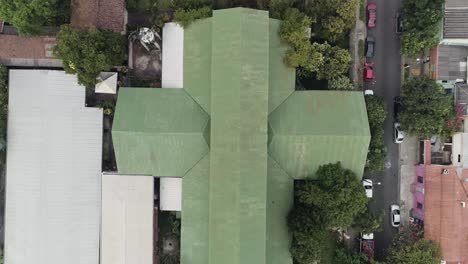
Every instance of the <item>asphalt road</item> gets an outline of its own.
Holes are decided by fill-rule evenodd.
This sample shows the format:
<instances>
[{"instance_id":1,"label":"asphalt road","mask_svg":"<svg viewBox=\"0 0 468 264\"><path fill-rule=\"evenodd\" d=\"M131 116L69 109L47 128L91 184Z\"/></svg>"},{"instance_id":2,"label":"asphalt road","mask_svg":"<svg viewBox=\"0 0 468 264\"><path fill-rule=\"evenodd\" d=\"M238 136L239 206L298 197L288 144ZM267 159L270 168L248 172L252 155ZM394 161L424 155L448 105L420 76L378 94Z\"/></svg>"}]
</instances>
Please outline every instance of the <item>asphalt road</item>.
<instances>
[{"instance_id":1,"label":"asphalt road","mask_svg":"<svg viewBox=\"0 0 468 264\"><path fill-rule=\"evenodd\" d=\"M367 84L369 88L374 89L374 94L383 97L385 100L389 114L385 124L385 142L388 153L385 172L372 175L374 183L381 182L381 185L374 185L374 201L371 205L371 209L375 211L384 210L385 214L384 216L383 231L375 234L375 256L377 260L382 258L393 237L397 232L396 228L392 227L390 223L389 208L391 204L398 203L399 199L399 182L398 178L399 168L399 146L393 142L393 98L400 94L401 78L401 65L400 44L398 36L395 32L396 22L396 14L401 6L401 0L368 0L368 3L377 3L377 23L376 27L368 30L368 36L373 36L376 40L376 46L374 58L373 57L375 78L373 82Z\"/></svg>"}]
</instances>

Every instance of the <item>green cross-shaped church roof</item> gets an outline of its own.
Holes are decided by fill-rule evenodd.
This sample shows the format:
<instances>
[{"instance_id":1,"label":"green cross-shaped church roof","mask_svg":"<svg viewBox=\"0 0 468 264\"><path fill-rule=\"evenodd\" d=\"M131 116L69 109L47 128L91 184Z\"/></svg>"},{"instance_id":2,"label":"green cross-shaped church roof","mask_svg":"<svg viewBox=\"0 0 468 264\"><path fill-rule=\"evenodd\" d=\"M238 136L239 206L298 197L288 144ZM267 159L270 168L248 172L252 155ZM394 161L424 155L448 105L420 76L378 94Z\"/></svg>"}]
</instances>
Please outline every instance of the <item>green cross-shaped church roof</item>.
<instances>
[{"instance_id":1,"label":"green cross-shaped church roof","mask_svg":"<svg viewBox=\"0 0 468 264\"><path fill-rule=\"evenodd\" d=\"M338 161L361 177L364 168L370 136L364 99L362 92L316 91L295 91L295 70L285 66L282 61L288 46L280 41L278 34L280 21L269 18L268 12L241 8L214 11L212 18L197 21L184 30L184 46L183 89L120 88L112 133L118 170L122 174L183 177L181 255L181 264L277 264L293 263L289 253L290 239L286 224L286 216L293 203L293 180L313 176L319 165Z\"/></svg>"}]
</instances>

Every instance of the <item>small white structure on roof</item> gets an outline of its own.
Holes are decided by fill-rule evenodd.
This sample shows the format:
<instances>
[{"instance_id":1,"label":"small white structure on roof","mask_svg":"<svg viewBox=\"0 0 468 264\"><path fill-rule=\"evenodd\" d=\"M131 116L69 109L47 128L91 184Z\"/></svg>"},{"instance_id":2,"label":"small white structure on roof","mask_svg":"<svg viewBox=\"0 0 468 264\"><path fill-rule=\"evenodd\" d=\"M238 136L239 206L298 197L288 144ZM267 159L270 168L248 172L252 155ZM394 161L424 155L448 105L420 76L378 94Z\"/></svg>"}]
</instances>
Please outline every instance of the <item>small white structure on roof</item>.
<instances>
[{"instance_id":1,"label":"small white structure on roof","mask_svg":"<svg viewBox=\"0 0 468 264\"><path fill-rule=\"evenodd\" d=\"M102 216L101 239L101 264L153 264L153 219L154 197L154 178L150 176L138 176L110 175L102 174Z\"/></svg>"},{"instance_id":2,"label":"small white structure on roof","mask_svg":"<svg viewBox=\"0 0 468 264\"><path fill-rule=\"evenodd\" d=\"M98 82L95 86L95 93L99 93L116 94L117 88L117 81L118 73L116 72L101 72L99 76L97 78Z\"/></svg>"},{"instance_id":3,"label":"small white structure on roof","mask_svg":"<svg viewBox=\"0 0 468 264\"><path fill-rule=\"evenodd\" d=\"M162 51L162 82L161 84L162 88L183 88L183 63L184 41L184 29L176 23L170 22L172 23L166 23L163 28Z\"/></svg>"},{"instance_id":4,"label":"small white structure on roof","mask_svg":"<svg viewBox=\"0 0 468 264\"><path fill-rule=\"evenodd\" d=\"M164 177L160 177L160 211L181 211L182 203L182 178Z\"/></svg>"},{"instance_id":5,"label":"small white structure on roof","mask_svg":"<svg viewBox=\"0 0 468 264\"><path fill-rule=\"evenodd\" d=\"M10 264L34 263L39 264L99 264L100 209L102 140L102 126L103 114L102 109L85 107L85 87L78 84L76 76L61 71L43 70L10 70L9 75L8 151L6 177L5 234L5 263Z\"/></svg>"}]
</instances>

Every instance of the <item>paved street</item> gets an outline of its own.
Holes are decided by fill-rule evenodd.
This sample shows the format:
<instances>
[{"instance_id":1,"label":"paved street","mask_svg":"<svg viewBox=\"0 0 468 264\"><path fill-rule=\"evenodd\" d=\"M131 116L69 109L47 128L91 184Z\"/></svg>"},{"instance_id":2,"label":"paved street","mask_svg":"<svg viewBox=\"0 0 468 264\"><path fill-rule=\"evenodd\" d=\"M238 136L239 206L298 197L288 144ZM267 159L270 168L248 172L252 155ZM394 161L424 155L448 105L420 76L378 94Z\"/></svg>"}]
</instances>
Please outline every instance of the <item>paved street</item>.
<instances>
[{"instance_id":1,"label":"paved street","mask_svg":"<svg viewBox=\"0 0 468 264\"><path fill-rule=\"evenodd\" d=\"M390 225L389 208L390 204L399 202L399 187L398 176L399 170L398 145L393 142L393 98L400 94L401 76L401 60L399 39L395 32L396 14L401 5L401 0L369 0L368 3L373 2L377 4L377 26L367 32L369 36L374 36L376 40L376 52L373 60L375 72L375 81L367 86L374 90L375 94L384 98L386 102L389 114L385 124L385 142L388 151L387 168L384 172L373 175L374 182L382 182L381 186L375 186L374 193L375 202L370 206L374 210L385 210L385 214L382 232L375 234L376 259L380 259L398 230Z\"/></svg>"}]
</instances>

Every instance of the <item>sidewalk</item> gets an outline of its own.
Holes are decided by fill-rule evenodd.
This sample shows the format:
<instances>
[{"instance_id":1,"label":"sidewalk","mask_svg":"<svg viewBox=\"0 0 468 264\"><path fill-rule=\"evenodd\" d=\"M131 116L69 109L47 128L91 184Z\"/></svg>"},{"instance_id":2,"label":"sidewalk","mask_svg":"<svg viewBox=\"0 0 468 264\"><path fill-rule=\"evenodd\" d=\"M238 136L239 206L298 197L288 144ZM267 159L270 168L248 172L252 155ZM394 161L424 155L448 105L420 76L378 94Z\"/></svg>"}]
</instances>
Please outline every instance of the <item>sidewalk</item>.
<instances>
[{"instance_id":1,"label":"sidewalk","mask_svg":"<svg viewBox=\"0 0 468 264\"><path fill-rule=\"evenodd\" d=\"M364 60L363 54L359 54L360 44L361 41L361 45L365 45L365 39L367 34L367 30L366 25L364 21L360 20L360 7L361 6L357 7L355 12L356 18L356 22L350 33L349 44L349 50L352 57L351 68L350 66L349 75L351 80L356 90L363 85L361 76L362 76L360 69L362 66L362 60Z\"/></svg>"},{"instance_id":2,"label":"sidewalk","mask_svg":"<svg viewBox=\"0 0 468 264\"><path fill-rule=\"evenodd\" d=\"M414 182L416 176L415 171L416 166L418 163L419 144L419 140L415 137L407 137L400 146L400 185L399 189L400 195L400 206L402 221L402 225L407 225L409 221L410 211L413 206L413 194L411 191L411 186Z\"/></svg>"}]
</instances>

